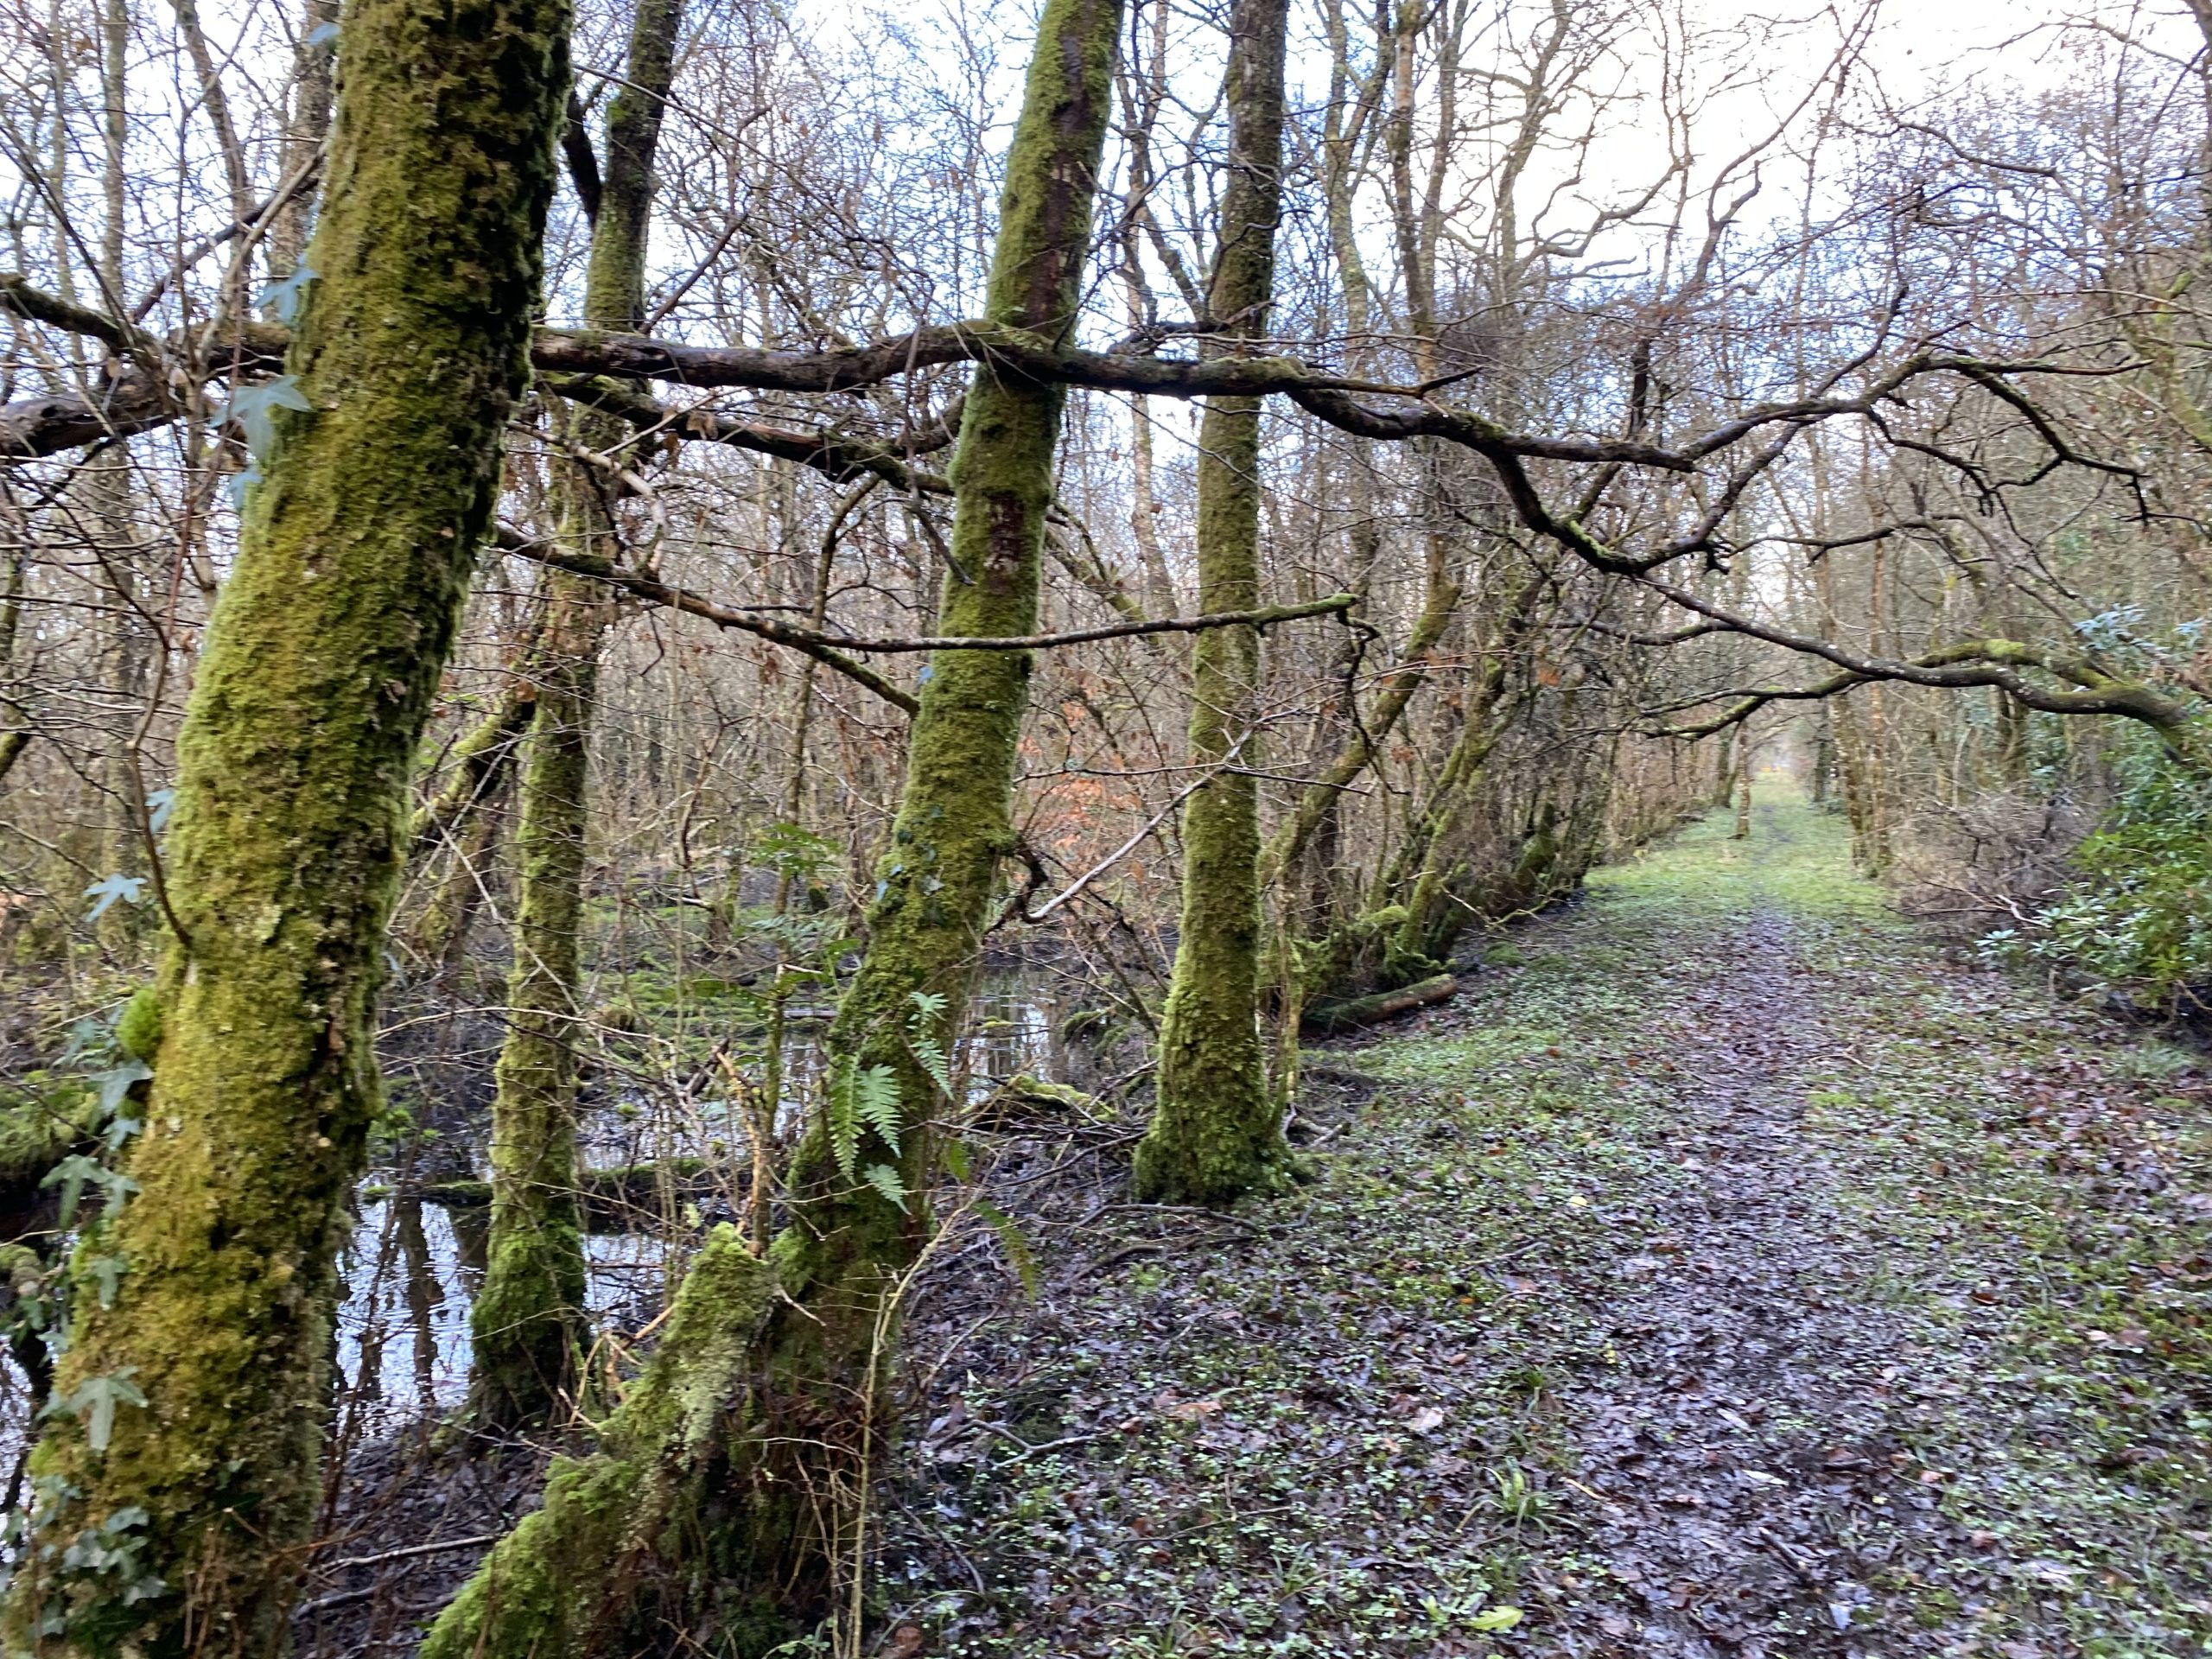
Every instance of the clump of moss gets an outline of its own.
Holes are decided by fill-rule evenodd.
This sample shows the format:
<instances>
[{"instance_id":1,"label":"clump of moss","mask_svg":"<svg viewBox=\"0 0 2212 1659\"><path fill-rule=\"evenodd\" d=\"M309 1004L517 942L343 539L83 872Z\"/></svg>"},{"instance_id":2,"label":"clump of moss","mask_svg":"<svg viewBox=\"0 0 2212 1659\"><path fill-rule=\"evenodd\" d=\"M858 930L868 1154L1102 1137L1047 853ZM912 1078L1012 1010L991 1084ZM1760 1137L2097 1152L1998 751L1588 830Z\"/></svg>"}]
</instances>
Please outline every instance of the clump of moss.
<instances>
[{"instance_id":1,"label":"clump of moss","mask_svg":"<svg viewBox=\"0 0 2212 1659\"><path fill-rule=\"evenodd\" d=\"M114 1033L118 1046L126 1057L151 1064L159 1047L163 1023L162 1004L156 988L150 984L139 988L129 999L118 1019Z\"/></svg>"},{"instance_id":2,"label":"clump of moss","mask_svg":"<svg viewBox=\"0 0 2212 1659\"><path fill-rule=\"evenodd\" d=\"M582 1459L557 1459L547 1480L544 1503L499 1543L435 1624L421 1650L422 1659L554 1659L630 1649L621 1639L647 1624L657 1569L681 1553L663 1546L702 1496L692 1490L724 1433L743 1431L736 1403L747 1379L748 1354L774 1297L775 1276L768 1262L751 1253L735 1227L715 1228L683 1281L664 1339L621 1406L601 1427L598 1451Z\"/></svg>"}]
</instances>

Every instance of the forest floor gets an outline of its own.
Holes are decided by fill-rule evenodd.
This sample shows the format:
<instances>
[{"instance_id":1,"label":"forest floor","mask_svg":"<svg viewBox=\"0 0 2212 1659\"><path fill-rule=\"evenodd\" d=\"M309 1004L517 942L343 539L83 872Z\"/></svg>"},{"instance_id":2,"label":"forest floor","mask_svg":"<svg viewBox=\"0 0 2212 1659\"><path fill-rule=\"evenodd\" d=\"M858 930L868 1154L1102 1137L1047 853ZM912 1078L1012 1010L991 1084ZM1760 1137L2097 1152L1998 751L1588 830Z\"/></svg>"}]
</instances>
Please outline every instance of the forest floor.
<instances>
[{"instance_id":1,"label":"forest floor","mask_svg":"<svg viewBox=\"0 0 2212 1659\"><path fill-rule=\"evenodd\" d=\"M909 1331L928 1395L891 1491L886 1651L1026 1656L1180 1655L1967 1656L2009 1659L2212 1654L2212 1071L2202 1057L1947 953L1851 872L1842 825L1777 793L1739 843L1722 815L1592 881L1586 902L1511 934L1457 1001L1357 1046L1320 1052L1302 1122L1312 1180L1224 1221L1092 1200L1079 1226L1039 1214L1040 1289L977 1327L975 1304L931 1297Z\"/></svg>"}]
</instances>

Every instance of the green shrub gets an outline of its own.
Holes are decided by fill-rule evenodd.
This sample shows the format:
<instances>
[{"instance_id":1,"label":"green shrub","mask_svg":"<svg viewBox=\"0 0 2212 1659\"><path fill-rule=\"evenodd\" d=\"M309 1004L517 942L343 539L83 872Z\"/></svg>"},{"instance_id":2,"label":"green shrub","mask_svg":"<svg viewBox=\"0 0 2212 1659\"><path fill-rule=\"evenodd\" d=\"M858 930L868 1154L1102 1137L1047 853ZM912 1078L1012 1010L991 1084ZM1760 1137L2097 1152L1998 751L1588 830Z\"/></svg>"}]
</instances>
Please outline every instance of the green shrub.
<instances>
[{"instance_id":1,"label":"green shrub","mask_svg":"<svg viewBox=\"0 0 2212 1659\"><path fill-rule=\"evenodd\" d=\"M2212 781L2178 767L2146 741L2131 745L2120 758L2122 791L2103 823L2077 849L2074 861L2079 874L2038 918L2037 936L2026 943L2034 957L2074 967L2102 984L2165 1008L2195 1007L2212 1001Z\"/></svg>"}]
</instances>

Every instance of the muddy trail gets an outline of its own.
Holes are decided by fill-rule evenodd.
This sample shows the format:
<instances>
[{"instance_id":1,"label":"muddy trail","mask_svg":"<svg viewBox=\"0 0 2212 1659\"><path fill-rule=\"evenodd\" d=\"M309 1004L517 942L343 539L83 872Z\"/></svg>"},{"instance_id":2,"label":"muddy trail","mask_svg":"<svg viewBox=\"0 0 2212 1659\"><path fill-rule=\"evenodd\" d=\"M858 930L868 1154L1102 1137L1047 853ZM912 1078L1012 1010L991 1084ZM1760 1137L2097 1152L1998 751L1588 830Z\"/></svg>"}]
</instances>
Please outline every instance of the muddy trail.
<instances>
[{"instance_id":1,"label":"muddy trail","mask_svg":"<svg viewBox=\"0 0 2212 1659\"><path fill-rule=\"evenodd\" d=\"M924 1397L892 1489L884 1592L887 1650L973 1655L1874 1656L2165 1656L2212 1652L2212 1076L2202 1056L2063 1002L2021 976L1955 960L1852 874L1840 824L1777 797L1740 844L1718 820L1596 880L1585 903L1499 942L1459 1000L1359 1046L1318 1053L1298 1124L1311 1180L1224 1219L1121 1205L1107 1176L1055 1188L1041 1141L1028 1229L1043 1282L974 1323L988 1249L924 1305L910 1332Z\"/></svg>"}]
</instances>

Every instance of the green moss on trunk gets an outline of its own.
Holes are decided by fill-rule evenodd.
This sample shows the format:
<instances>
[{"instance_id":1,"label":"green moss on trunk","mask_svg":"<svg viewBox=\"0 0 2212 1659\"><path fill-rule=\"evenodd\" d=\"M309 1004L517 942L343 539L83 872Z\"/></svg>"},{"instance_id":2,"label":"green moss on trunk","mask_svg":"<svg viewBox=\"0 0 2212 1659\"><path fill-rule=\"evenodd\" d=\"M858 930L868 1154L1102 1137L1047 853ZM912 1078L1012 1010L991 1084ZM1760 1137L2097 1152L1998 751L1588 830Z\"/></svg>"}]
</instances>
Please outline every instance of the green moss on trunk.
<instances>
[{"instance_id":1,"label":"green moss on trunk","mask_svg":"<svg viewBox=\"0 0 2212 1659\"><path fill-rule=\"evenodd\" d=\"M964 1014L1001 861L1014 848L1010 794L1032 665L1026 652L944 652L931 658L913 725L901 803L868 918L868 950L827 1038L835 1066L888 1069L899 1092L898 1145L864 1131L853 1167L893 1165L909 1196L903 1209L873 1185L848 1179L828 1122L814 1124L794 1157L792 1224L774 1246L780 1280L791 1299L772 1318L760 1357L762 1451L734 1484L747 1494L748 1514L727 1524L722 1543L771 1621L806 1622L821 1616L842 1526L856 1511L884 1427L880 1372L891 1327L887 1303L926 1236L921 1199L935 1155L927 1126L938 1104L937 1087L916 1055L916 991L944 999L922 1027L928 1040L947 1046ZM1122 8L1120 0L1046 0L1009 156L987 304L988 317L1059 340L1073 330L1094 204ZM1001 374L985 364L973 378L953 469L957 516L938 626L948 634L1001 635L1034 632L1039 613L1039 563L1064 396L1059 387Z\"/></svg>"},{"instance_id":2,"label":"green moss on trunk","mask_svg":"<svg viewBox=\"0 0 2212 1659\"><path fill-rule=\"evenodd\" d=\"M79 1253L128 1264L107 1306L88 1260L75 1284L73 1339L56 1384L64 1402L37 1453L34 1547L7 1602L5 1647L50 1655L255 1656L279 1649L318 1484L336 1253L378 1098L370 1017L401 855L407 783L499 478L499 435L522 377L565 68L568 8L556 0L357 0L347 10L326 205L308 259L315 271L288 364L308 410L283 412L202 655L182 733L166 881L186 931L167 972L156 1083L130 1171L142 1190ZM69 1548L89 1531L107 1541L97 1554Z\"/></svg>"},{"instance_id":3,"label":"green moss on trunk","mask_svg":"<svg viewBox=\"0 0 2212 1659\"><path fill-rule=\"evenodd\" d=\"M574 1391L584 1335L585 1268L576 1199L575 1102L581 1028L581 931L588 812L588 731L607 602L604 589L583 578L552 574L532 726L524 747L516 844L518 889L508 1029L499 1056L490 1154L493 1198L486 1279L471 1310L473 1412L487 1425L512 1428L544 1423Z\"/></svg>"},{"instance_id":4,"label":"green moss on trunk","mask_svg":"<svg viewBox=\"0 0 2212 1659\"><path fill-rule=\"evenodd\" d=\"M1464 868L1457 860L1438 857L1454 825L1480 817L1475 802L1486 783L1487 764L1518 710L1506 702L1509 664L1516 661L1549 592L1548 580L1541 574L1522 583L1497 623L1494 641L1471 677L1462 726L1438 772L1436 782L1409 824L1380 889L1406 912L1387 941L1377 980L1383 989L1419 981L1439 971L1472 912L1462 900ZM1327 988L1338 995L1350 994L1351 988L1339 984Z\"/></svg>"},{"instance_id":5,"label":"green moss on trunk","mask_svg":"<svg viewBox=\"0 0 2212 1659\"><path fill-rule=\"evenodd\" d=\"M1138 1193L1170 1203L1226 1204L1271 1179L1287 1158L1277 1111L1268 1096L1257 1020L1262 913L1256 781L1249 773L1260 674L1257 630L1236 626L1200 633L1192 651L1192 762L1220 770L1195 792L1185 811L1182 929L1160 1039L1157 1109L1135 1160ZM1263 335L1273 292L1274 242L1279 212L1287 0L1238 0L1231 13L1232 35L1224 96L1230 117L1230 177L1223 195L1221 245L1210 297L1210 310L1244 335ZM1201 612L1254 609L1259 605L1260 404L1255 398L1211 398L1205 406L1197 468L1198 601Z\"/></svg>"},{"instance_id":6,"label":"green moss on trunk","mask_svg":"<svg viewBox=\"0 0 2212 1659\"><path fill-rule=\"evenodd\" d=\"M573 1659L619 1653L666 1651L667 1631L655 1615L691 1570L686 1529L709 1497L702 1484L744 1393L751 1344L773 1296L773 1276L732 1226L712 1232L686 1274L661 1343L618 1410L601 1428L595 1452L583 1459L557 1459L547 1478L543 1504L496 1547L436 1622L422 1648L423 1659Z\"/></svg>"},{"instance_id":7,"label":"green moss on trunk","mask_svg":"<svg viewBox=\"0 0 2212 1659\"><path fill-rule=\"evenodd\" d=\"M588 812L589 753L602 642L613 617L610 589L586 577L554 570L547 575L547 621L541 646L536 712L526 742L518 843L519 886L509 1030L499 1055L491 1153L493 1193L486 1281L472 1312L472 1404L481 1421L516 1428L550 1421L573 1390L583 1340L585 1271L576 1204L575 1101L583 1011L582 934ZM586 276L585 321L592 327L626 329L641 327L653 168L683 10L678 0L640 0L633 16L625 78L607 116L607 160ZM589 563L607 559L618 543L613 481L579 459L563 467L563 549ZM609 413L578 410L575 435L588 452L609 453L629 440L628 427Z\"/></svg>"}]
</instances>

